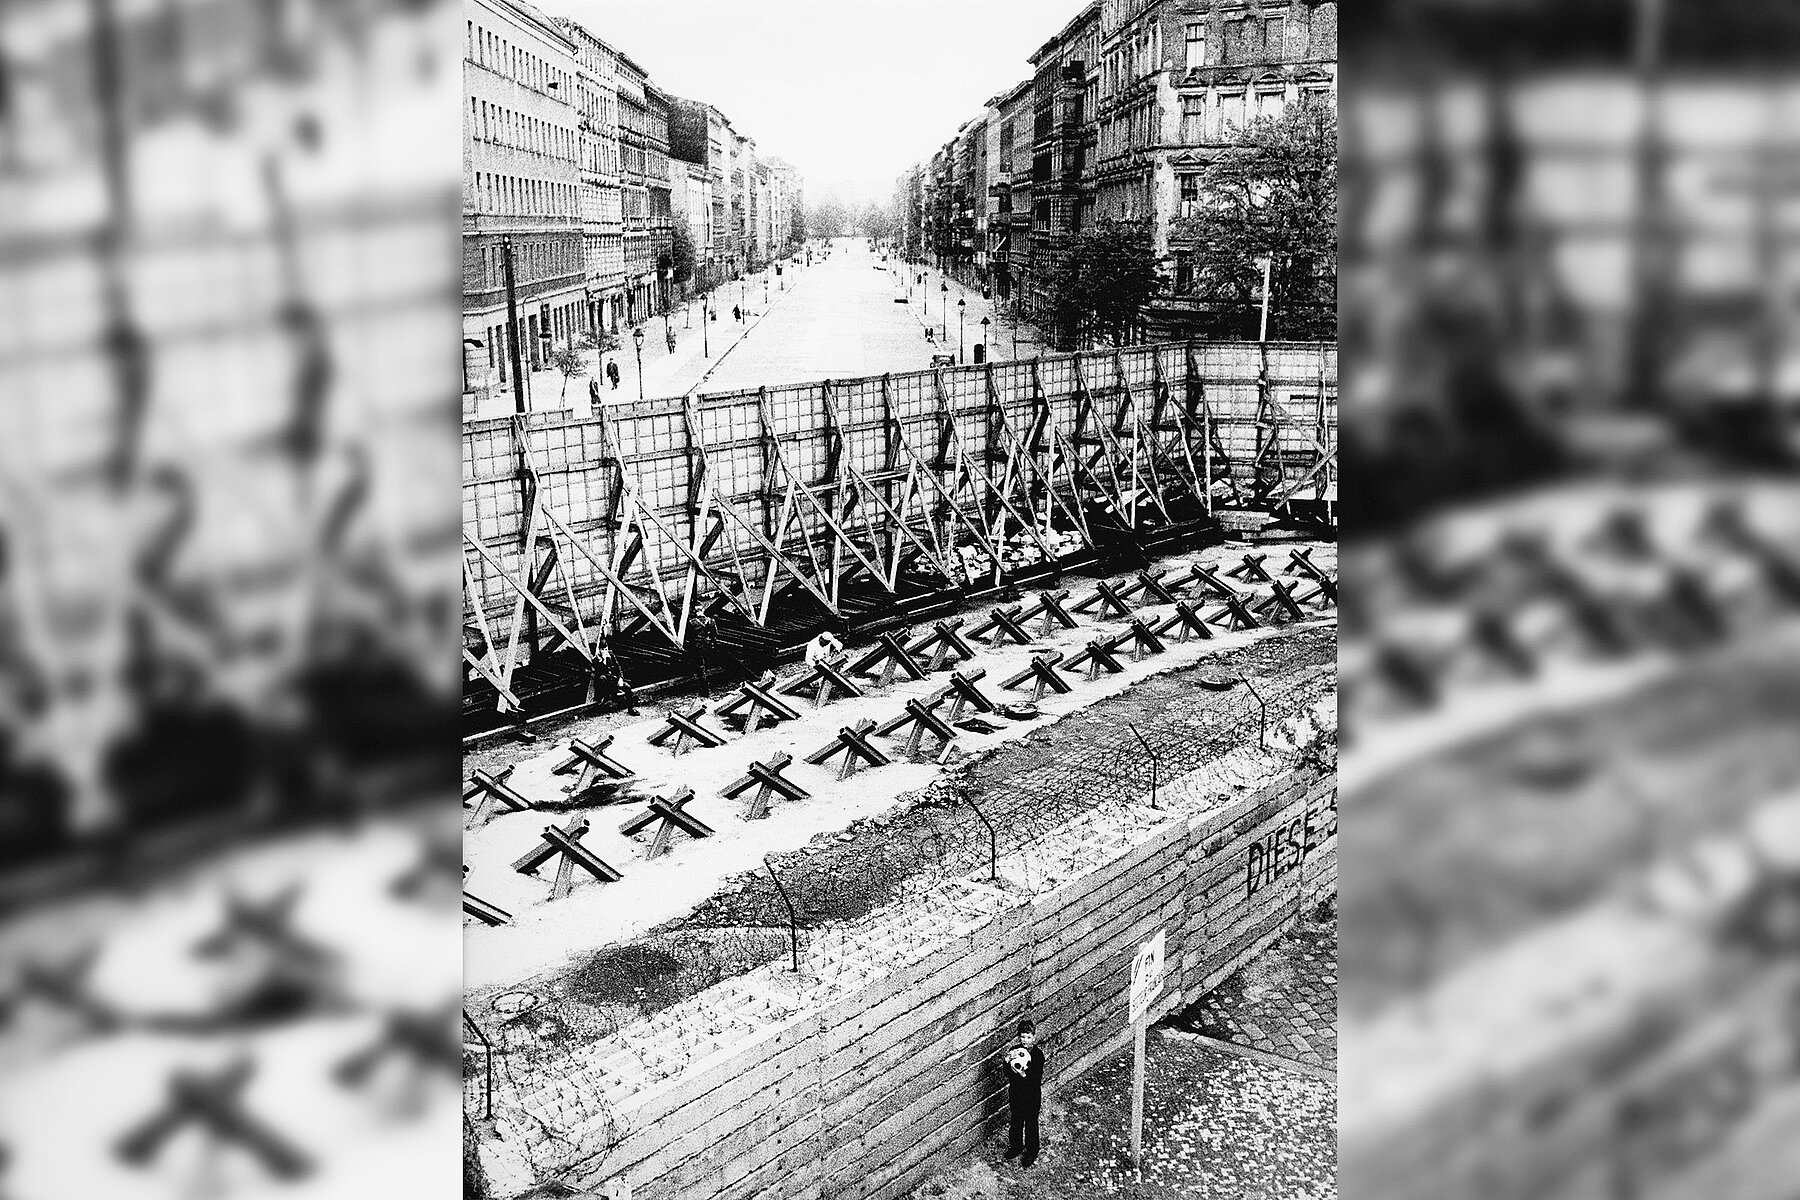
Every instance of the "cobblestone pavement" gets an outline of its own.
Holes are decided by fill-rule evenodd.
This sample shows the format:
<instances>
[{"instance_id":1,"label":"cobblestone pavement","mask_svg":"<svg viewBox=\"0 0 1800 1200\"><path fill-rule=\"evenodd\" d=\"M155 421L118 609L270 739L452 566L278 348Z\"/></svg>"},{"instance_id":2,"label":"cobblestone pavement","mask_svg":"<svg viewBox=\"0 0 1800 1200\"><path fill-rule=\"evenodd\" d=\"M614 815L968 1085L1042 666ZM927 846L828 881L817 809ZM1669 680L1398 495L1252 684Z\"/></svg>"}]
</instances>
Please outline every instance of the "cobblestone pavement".
<instances>
[{"instance_id":1,"label":"cobblestone pavement","mask_svg":"<svg viewBox=\"0 0 1800 1200\"><path fill-rule=\"evenodd\" d=\"M1249 963L1197 1003L1167 1020L1171 1027L1243 1046L1335 1073L1337 1057L1337 927L1335 911L1323 919L1312 913L1259 958Z\"/></svg>"}]
</instances>

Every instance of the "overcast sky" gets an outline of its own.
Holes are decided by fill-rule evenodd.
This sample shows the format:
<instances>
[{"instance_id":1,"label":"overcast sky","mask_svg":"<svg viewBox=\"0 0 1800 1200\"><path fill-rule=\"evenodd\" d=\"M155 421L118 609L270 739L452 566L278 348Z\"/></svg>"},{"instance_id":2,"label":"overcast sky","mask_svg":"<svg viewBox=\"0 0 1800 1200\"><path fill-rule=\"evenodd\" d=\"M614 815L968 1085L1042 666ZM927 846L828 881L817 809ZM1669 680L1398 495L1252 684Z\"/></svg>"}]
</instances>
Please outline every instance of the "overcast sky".
<instances>
[{"instance_id":1,"label":"overcast sky","mask_svg":"<svg viewBox=\"0 0 1800 1200\"><path fill-rule=\"evenodd\" d=\"M532 0L545 13L569 16L636 61L658 86L685 98L710 102L757 143L758 153L784 158L801 171L809 203L836 194L848 203L889 199L900 172L926 158L993 96L1030 75L1028 57L1081 10L1082 0L551 0Z\"/></svg>"}]
</instances>

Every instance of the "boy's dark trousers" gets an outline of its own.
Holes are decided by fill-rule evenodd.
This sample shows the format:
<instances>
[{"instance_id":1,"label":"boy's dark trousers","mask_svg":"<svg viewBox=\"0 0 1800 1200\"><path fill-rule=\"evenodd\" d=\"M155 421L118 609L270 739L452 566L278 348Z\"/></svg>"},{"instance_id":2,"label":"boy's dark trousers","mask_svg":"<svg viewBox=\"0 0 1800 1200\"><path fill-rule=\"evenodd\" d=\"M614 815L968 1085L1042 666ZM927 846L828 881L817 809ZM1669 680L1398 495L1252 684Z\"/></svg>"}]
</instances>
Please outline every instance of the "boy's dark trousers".
<instances>
[{"instance_id":1,"label":"boy's dark trousers","mask_svg":"<svg viewBox=\"0 0 1800 1200\"><path fill-rule=\"evenodd\" d=\"M1039 1117L1041 1101L1026 1100L1020 1101L1009 1100L1009 1129L1007 1157L1021 1156L1022 1165L1028 1167L1037 1159L1039 1148Z\"/></svg>"}]
</instances>

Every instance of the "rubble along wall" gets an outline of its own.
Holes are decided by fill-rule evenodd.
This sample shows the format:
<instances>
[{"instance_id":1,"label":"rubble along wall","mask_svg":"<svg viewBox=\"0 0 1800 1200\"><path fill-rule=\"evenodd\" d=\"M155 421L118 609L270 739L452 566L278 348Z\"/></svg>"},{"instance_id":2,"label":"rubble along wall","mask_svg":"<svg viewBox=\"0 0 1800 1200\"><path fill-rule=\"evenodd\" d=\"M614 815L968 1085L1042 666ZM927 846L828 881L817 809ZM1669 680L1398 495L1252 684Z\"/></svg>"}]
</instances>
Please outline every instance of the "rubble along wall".
<instances>
[{"instance_id":1,"label":"rubble along wall","mask_svg":"<svg viewBox=\"0 0 1800 1200\"><path fill-rule=\"evenodd\" d=\"M555 1085L520 1101L525 1119L502 1120L502 1142L535 1139L532 1175L560 1177L592 1196L683 1197L895 1200L953 1155L973 1148L1004 1120L1004 1084L995 1064L1020 1016L1032 1015L1049 1056L1051 1090L1126 1046L1130 965L1138 945L1161 928L1167 935L1166 984L1152 1017L1189 1004L1260 952L1337 885L1335 776L1313 767L1287 767L1270 783L1230 782L1233 764L1215 764L1163 790L1159 809L1132 803L1084 816L1032 848L998 862L1001 886L961 880L899 913L874 914L833 949L816 941L798 977L780 964L730 982L658 1016L663 1030L708 1034L717 1048L667 1079L627 1095L616 1092L620 1054L601 1062L574 1062ZM1238 779L1267 781L1269 758L1250 753L1234 766ZM725 1027L759 1005L777 1015L755 1031Z\"/></svg>"}]
</instances>

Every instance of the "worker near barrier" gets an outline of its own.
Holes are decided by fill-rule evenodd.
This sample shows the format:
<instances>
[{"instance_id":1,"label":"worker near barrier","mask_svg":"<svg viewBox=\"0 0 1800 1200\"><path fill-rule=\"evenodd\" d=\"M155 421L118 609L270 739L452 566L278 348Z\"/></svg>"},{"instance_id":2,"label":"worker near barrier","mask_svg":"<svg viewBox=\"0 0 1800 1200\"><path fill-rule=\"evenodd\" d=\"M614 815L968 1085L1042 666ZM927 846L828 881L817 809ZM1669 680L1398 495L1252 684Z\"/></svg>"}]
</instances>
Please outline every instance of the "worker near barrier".
<instances>
[{"instance_id":1,"label":"worker near barrier","mask_svg":"<svg viewBox=\"0 0 1800 1200\"><path fill-rule=\"evenodd\" d=\"M833 659L842 649L844 643L828 630L822 632L809 643L804 657L809 666L816 666L821 662Z\"/></svg>"},{"instance_id":2,"label":"worker near barrier","mask_svg":"<svg viewBox=\"0 0 1800 1200\"><path fill-rule=\"evenodd\" d=\"M1006 1076L1009 1120L1008 1148L1005 1159L1019 1158L1021 1168L1030 1168L1036 1160L1039 1150L1039 1117L1041 1109L1045 1054L1036 1044L1035 1023L1028 1018L1018 1022L1016 1039L1002 1058Z\"/></svg>"}]
</instances>

